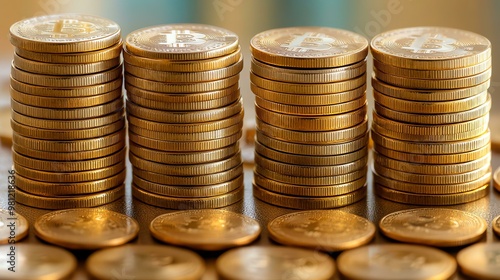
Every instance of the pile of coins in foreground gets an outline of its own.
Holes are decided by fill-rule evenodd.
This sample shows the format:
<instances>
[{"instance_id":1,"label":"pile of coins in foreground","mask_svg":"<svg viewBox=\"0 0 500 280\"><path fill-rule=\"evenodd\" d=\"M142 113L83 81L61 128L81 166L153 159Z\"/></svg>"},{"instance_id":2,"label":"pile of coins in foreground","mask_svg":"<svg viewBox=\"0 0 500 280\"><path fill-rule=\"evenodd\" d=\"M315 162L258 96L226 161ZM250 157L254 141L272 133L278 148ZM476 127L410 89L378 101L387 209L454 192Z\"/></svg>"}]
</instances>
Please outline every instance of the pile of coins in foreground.
<instances>
[{"instance_id":1,"label":"pile of coins in foreground","mask_svg":"<svg viewBox=\"0 0 500 280\"><path fill-rule=\"evenodd\" d=\"M488 195L491 176L490 133L488 126L491 98L487 91L491 74L491 45L487 39L474 33L454 29L425 27L401 29L383 33L372 39L371 48L374 59L374 76L372 81L375 106L372 128L372 138L374 142L374 163L373 167L375 192L383 198L404 203L427 205L449 205L469 202Z\"/></svg>"},{"instance_id":2,"label":"pile of coins in foreground","mask_svg":"<svg viewBox=\"0 0 500 280\"><path fill-rule=\"evenodd\" d=\"M125 128L124 105L122 94L122 67L120 55L122 47L120 29L116 23L98 17L78 15L57 15L32 18L15 23L10 29L11 43L16 47L11 73L11 92L14 168L16 172L16 202L35 207L51 209L98 206L115 200L123 196L125 175Z\"/></svg>"},{"instance_id":3,"label":"pile of coins in foreground","mask_svg":"<svg viewBox=\"0 0 500 280\"><path fill-rule=\"evenodd\" d=\"M368 154L367 148L368 134L366 95L366 57L368 50L368 42L362 36L346 31L329 28L316 28L298 27L270 30L256 35L251 41L251 50L253 57L251 68L251 88L256 97L255 103L257 122L254 180L253 196L269 203L283 207L304 209L329 208L344 206L363 199L366 195L366 178Z\"/></svg>"},{"instance_id":4,"label":"pile of coins in foreground","mask_svg":"<svg viewBox=\"0 0 500 280\"><path fill-rule=\"evenodd\" d=\"M127 112L130 146L129 158L133 168L133 195L138 199L149 204L161 207L182 209L197 208L217 208L235 203L243 198L243 168L238 142L242 134L243 110L238 80L243 64L237 35L224 29L205 25L187 24L185 25L166 25L137 30L128 35L125 41L124 55L125 63L125 87L127 91Z\"/></svg>"}]
</instances>

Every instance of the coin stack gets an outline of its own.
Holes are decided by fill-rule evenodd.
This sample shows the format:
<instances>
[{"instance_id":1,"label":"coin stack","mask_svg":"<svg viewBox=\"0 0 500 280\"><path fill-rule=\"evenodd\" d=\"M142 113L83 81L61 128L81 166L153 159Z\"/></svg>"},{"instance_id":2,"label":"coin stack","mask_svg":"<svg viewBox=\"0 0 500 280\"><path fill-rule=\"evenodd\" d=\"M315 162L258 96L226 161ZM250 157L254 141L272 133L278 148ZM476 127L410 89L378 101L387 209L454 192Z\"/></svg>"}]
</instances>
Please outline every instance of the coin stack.
<instances>
[{"instance_id":1,"label":"coin stack","mask_svg":"<svg viewBox=\"0 0 500 280\"><path fill-rule=\"evenodd\" d=\"M372 81L375 104L375 111L373 116L372 135L375 150L373 171L376 193L382 197L397 202L424 205L452 205L476 200L487 195L491 176L490 134L488 127L491 98L487 92L491 75L491 45L487 39L474 33L450 28L428 27L419 27L395 30L378 35L371 41L371 48L374 59L374 76Z\"/></svg>"},{"instance_id":2,"label":"coin stack","mask_svg":"<svg viewBox=\"0 0 500 280\"><path fill-rule=\"evenodd\" d=\"M253 57L251 68L251 87L256 97L255 105L257 118L257 126L253 196L269 203L288 208L308 209L340 207L363 199L366 195L367 147L368 140L367 127L366 84L366 57L368 50L368 43L365 38L347 31L321 27L297 27L265 31L255 36L251 41L251 50Z\"/></svg>"},{"instance_id":3,"label":"coin stack","mask_svg":"<svg viewBox=\"0 0 500 280\"><path fill-rule=\"evenodd\" d=\"M125 175L125 121L122 91L121 38L119 25L109 20L92 16L72 14L36 17L15 23L10 30L10 41L16 47L11 70L11 95L13 139L13 158L16 175L16 202L34 207L52 209L80 207L91 207L111 202L123 196Z\"/></svg>"},{"instance_id":4,"label":"coin stack","mask_svg":"<svg viewBox=\"0 0 500 280\"><path fill-rule=\"evenodd\" d=\"M225 29L206 25L192 24L177 24L152 27L138 30L128 35L125 41L124 55L125 61L125 78L127 94L127 112L130 146L129 158L133 168L133 195L138 199L149 204L166 208L182 209L223 207L239 201L243 196L243 168L238 142L242 134L243 110L238 81L243 64L237 35Z\"/></svg>"}]
</instances>

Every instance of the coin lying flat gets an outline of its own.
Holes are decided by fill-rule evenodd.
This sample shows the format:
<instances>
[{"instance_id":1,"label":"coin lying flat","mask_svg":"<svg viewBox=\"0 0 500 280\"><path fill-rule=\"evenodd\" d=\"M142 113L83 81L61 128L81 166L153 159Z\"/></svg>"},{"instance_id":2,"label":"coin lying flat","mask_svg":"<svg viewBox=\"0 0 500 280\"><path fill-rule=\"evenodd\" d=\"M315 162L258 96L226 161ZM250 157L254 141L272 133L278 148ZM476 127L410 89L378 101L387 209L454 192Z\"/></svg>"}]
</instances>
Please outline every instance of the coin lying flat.
<instances>
[{"instance_id":1,"label":"coin lying flat","mask_svg":"<svg viewBox=\"0 0 500 280\"><path fill-rule=\"evenodd\" d=\"M447 279L455 273L457 265L455 259L450 255L440 250L428 247L415 245L397 244L385 244L383 245L371 245L358 248L341 253L337 259L339 272L345 277L351 279L393 280L407 279L405 280L436 279Z\"/></svg>"},{"instance_id":2,"label":"coin lying flat","mask_svg":"<svg viewBox=\"0 0 500 280\"><path fill-rule=\"evenodd\" d=\"M22 239L28 235L29 223L25 217L15 212L4 209L0 209L0 244L4 244L11 243L14 239L16 242ZM11 231L14 230L15 234L11 240Z\"/></svg>"},{"instance_id":3,"label":"coin lying flat","mask_svg":"<svg viewBox=\"0 0 500 280\"><path fill-rule=\"evenodd\" d=\"M439 208L420 208L414 209L404 210L392 213L382 218L379 225L382 232L387 236L398 241L443 247L460 246L472 243L482 238L486 232L487 224L484 219L474 214L459 210Z\"/></svg>"},{"instance_id":4,"label":"coin lying flat","mask_svg":"<svg viewBox=\"0 0 500 280\"><path fill-rule=\"evenodd\" d=\"M489 280L500 279L500 243L479 243L463 249L457 254L457 260L463 274L467 275L473 279L485 279Z\"/></svg>"},{"instance_id":5,"label":"coin lying flat","mask_svg":"<svg viewBox=\"0 0 500 280\"><path fill-rule=\"evenodd\" d=\"M216 262L216 270L223 279L254 280L258 274L258 279L263 280L285 279L318 280L323 280L330 279L335 273L335 262L327 255L316 251L296 248L269 246L251 246L231 250L221 255Z\"/></svg>"},{"instance_id":6,"label":"coin lying flat","mask_svg":"<svg viewBox=\"0 0 500 280\"><path fill-rule=\"evenodd\" d=\"M25 280L54 279L54 280L65 279L76 269L77 265L76 258L69 252L59 247L36 244L23 244L15 244L15 251L10 251L11 245L4 245L0 246L0 250L5 253L0 254L0 279ZM13 252L15 255L15 265L8 262L12 260L8 254Z\"/></svg>"},{"instance_id":7,"label":"coin lying flat","mask_svg":"<svg viewBox=\"0 0 500 280\"><path fill-rule=\"evenodd\" d=\"M500 168L497 168L494 173L493 178L493 184L496 190L500 191Z\"/></svg>"},{"instance_id":8,"label":"coin lying flat","mask_svg":"<svg viewBox=\"0 0 500 280\"><path fill-rule=\"evenodd\" d=\"M139 279L158 280L162 279L177 280L195 280L200 279L205 270L205 265L203 259L193 252L184 249L167 246L155 245L127 245L119 247L104 249L94 253L86 260L86 269L92 276L98 279Z\"/></svg>"},{"instance_id":9,"label":"coin lying flat","mask_svg":"<svg viewBox=\"0 0 500 280\"><path fill-rule=\"evenodd\" d=\"M500 216L499 216L495 218L492 225L493 230L496 235L497 233L497 236L500 236Z\"/></svg>"},{"instance_id":10,"label":"coin lying flat","mask_svg":"<svg viewBox=\"0 0 500 280\"><path fill-rule=\"evenodd\" d=\"M182 211L164 214L155 218L150 225L150 230L153 236L162 241L169 243L201 250L221 250L229 248L248 244L255 240L260 234L261 230L260 226L257 221L247 216L229 211L214 209L206 209L202 210L194 210Z\"/></svg>"},{"instance_id":11,"label":"coin lying flat","mask_svg":"<svg viewBox=\"0 0 500 280\"><path fill-rule=\"evenodd\" d=\"M89 250L120 245L128 242L137 236L139 229L139 225L135 219L119 213L103 209L91 208L77 208L75 209L61 210L52 212L39 217L35 222L34 227L36 235L47 242L60 246L73 249L84 249Z\"/></svg>"},{"instance_id":12,"label":"coin lying flat","mask_svg":"<svg viewBox=\"0 0 500 280\"><path fill-rule=\"evenodd\" d=\"M268 224L269 233L271 238L276 241L285 245L306 247L326 251L340 251L354 248L366 244L374 237L376 229L374 225L365 218L337 210L313 210L287 214L276 218Z\"/></svg>"}]
</instances>

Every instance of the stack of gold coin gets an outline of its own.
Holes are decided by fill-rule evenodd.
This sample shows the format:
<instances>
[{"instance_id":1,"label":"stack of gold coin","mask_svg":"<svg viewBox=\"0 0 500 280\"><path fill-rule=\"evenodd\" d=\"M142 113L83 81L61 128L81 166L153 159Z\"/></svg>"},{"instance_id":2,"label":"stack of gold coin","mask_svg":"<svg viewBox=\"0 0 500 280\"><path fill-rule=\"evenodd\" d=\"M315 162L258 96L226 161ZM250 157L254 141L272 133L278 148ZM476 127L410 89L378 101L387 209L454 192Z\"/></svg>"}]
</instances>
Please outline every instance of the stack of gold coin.
<instances>
[{"instance_id":1,"label":"stack of gold coin","mask_svg":"<svg viewBox=\"0 0 500 280\"><path fill-rule=\"evenodd\" d=\"M253 57L251 68L251 87L256 97L255 105L257 118L257 123L254 180L254 196L266 202L284 207L303 209L334 208L353 203L364 198L366 194L367 135L366 76L366 57L368 50L368 43L366 39L358 35L347 31L322 27L296 27L265 31L255 36L251 41L251 50Z\"/></svg>"},{"instance_id":2,"label":"stack of gold coin","mask_svg":"<svg viewBox=\"0 0 500 280\"><path fill-rule=\"evenodd\" d=\"M449 205L469 202L487 195L491 176L490 133L488 129L489 113L491 106L491 98L487 91L490 83L491 71L491 46L489 40L471 32L448 28L434 27L419 27L389 31L376 36L371 43L371 49L374 59L374 75L372 81L375 104L375 111L373 116L372 135L375 150L373 171L376 193L382 197L396 202L425 205Z\"/></svg>"},{"instance_id":3,"label":"stack of gold coin","mask_svg":"<svg viewBox=\"0 0 500 280\"><path fill-rule=\"evenodd\" d=\"M239 201L243 196L243 174L239 143L242 132L243 110L238 80L243 64L237 35L227 30L213 26L196 24L179 24L158 26L137 30L127 36L124 49L125 69L125 78L127 94L127 112L130 146L129 158L133 168L133 195L138 199L149 204L166 208L182 209L223 207Z\"/></svg>"},{"instance_id":4,"label":"stack of gold coin","mask_svg":"<svg viewBox=\"0 0 500 280\"><path fill-rule=\"evenodd\" d=\"M54 209L81 207L91 207L111 202L123 196L125 175L125 128L124 105L122 94L121 36L119 26L110 20L86 15L69 14L37 17L18 22L10 27L10 41L16 47L11 70L11 95L13 139L13 156L17 188L16 199L20 203L35 207Z\"/></svg>"}]
</instances>

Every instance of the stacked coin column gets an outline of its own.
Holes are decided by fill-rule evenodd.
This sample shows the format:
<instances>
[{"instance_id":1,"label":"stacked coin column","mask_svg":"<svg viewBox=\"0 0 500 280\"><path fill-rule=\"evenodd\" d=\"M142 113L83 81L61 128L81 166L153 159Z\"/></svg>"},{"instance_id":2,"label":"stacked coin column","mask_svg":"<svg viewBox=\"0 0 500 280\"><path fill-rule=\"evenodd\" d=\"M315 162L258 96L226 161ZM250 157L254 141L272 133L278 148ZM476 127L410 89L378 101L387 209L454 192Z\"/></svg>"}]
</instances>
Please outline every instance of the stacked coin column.
<instances>
[{"instance_id":1,"label":"stacked coin column","mask_svg":"<svg viewBox=\"0 0 500 280\"><path fill-rule=\"evenodd\" d=\"M251 86L256 98L255 104L257 120L254 184L254 196L269 203L284 207L304 209L340 207L360 200L366 196L367 135L366 76L366 60L368 42L362 37L351 32L329 28L314 28L299 27L270 30L256 35L251 41L252 60Z\"/></svg>"},{"instance_id":2,"label":"stacked coin column","mask_svg":"<svg viewBox=\"0 0 500 280\"><path fill-rule=\"evenodd\" d=\"M16 23L10 28L11 42L17 48L12 65L11 78L13 145L13 156L17 187L16 200L20 203L35 207L53 209L97 206L113 201L123 196L125 175L125 122L122 92L121 38L119 25L111 21L91 16L75 15L55 15L28 19Z\"/></svg>"},{"instance_id":3,"label":"stacked coin column","mask_svg":"<svg viewBox=\"0 0 500 280\"><path fill-rule=\"evenodd\" d=\"M375 109L372 128L372 137L375 144L374 163L373 169L376 193L387 199L403 203L426 205L449 205L463 203L478 199L487 195L491 176L490 133L488 129L489 112L491 105L491 98L487 91L491 74L491 44L486 38L470 32L447 28L409 28L386 32L375 37L371 44L374 61L374 75L372 83L375 102Z\"/></svg>"},{"instance_id":4,"label":"stacked coin column","mask_svg":"<svg viewBox=\"0 0 500 280\"><path fill-rule=\"evenodd\" d=\"M239 75L243 65L237 35L227 30L205 25L186 24L158 26L135 31L127 36L124 55L125 61L127 100L127 111L130 146L129 159L133 166L133 195L138 199L149 204L161 207L178 209L201 208L217 208L235 203L243 197L243 184L242 163L238 141L242 135L243 109L238 83Z\"/></svg>"}]
</instances>

